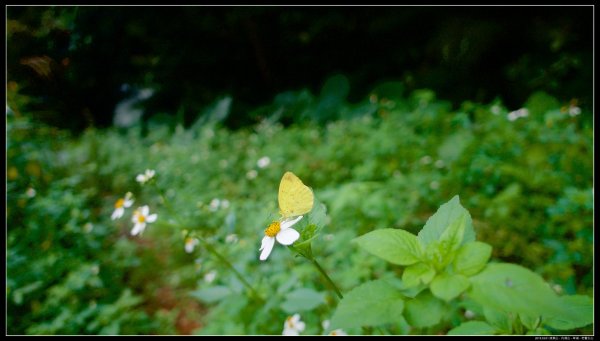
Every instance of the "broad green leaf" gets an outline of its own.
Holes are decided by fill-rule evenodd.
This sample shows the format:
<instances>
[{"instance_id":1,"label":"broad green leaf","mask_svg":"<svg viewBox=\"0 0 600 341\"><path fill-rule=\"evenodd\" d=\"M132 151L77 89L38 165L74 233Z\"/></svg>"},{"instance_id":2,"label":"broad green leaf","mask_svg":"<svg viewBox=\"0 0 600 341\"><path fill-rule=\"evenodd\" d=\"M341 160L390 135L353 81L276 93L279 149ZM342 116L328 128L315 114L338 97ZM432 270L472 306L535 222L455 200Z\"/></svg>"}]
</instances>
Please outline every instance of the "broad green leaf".
<instances>
[{"instance_id":1,"label":"broad green leaf","mask_svg":"<svg viewBox=\"0 0 600 341\"><path fill-rule=\"evenodd\" d=\"M469 294L471 298L484 306L488 306L494 309L531 316L541 316L544 323L546 320L553 321L555 325L561 328L566 328L572 326L583 326L592 322L592 312L584 297L572 298L559 298L549 286L540 276L521 266L503 263L489 264L482 272L470 278L472 285Z\"/></svg>"},{"instance_id":2,"label":"broad green leaf","mask_svg":"<svg viewBox=\"0 0 600 341\"><path fill-rule=\"evenodd\" d=\"M425 291L413 299L407 300L404 315L409 324L414 327L421 328L432 326L437 324L441 321L442 317L446 310L444 302L433 296L429 291Z\"/></svg>"},{"instance_id":3,"label":"broad green leaf","mask_svg":"<svg viewBox=\"0 0 600 341\"><path fill-rule=\"evenodd\" d=\"M406 267L403 273L402 278L405 287L412 287L416 286L421 283L428 284L432 280L435 275L435 270L429 265L420 261L419 263Z\"/></svg>"},{"instance_id":4,"label":"broad green leaf","mask_svg":"<svg viewBox=\"0 0 600 341\"><path fill-rule=\"evenodd\" d=\"M541 321L539 317L540 316L532 316L524 314L519 314L519 318L521 322L527 329L532 330L538 327Z\"/></svg>"},{"instance_id":5,"label":"broad green leaf","mask_svg":"<svg viewBox=\"0 0 600 341\"><path fill-rule=\"evenodd\" d=\"M468 288L470 284L469 280L465 276L458 274L448 274L442 273L435 277L431 283L430 288L432 293L437 297L447 301L451 300L459 295L463 292Z\"/></svg>"},{"instance_id":6,"label":"broad green leaf","mask_svg":"<svg viewBox=\"0 0 600 341\"><path fill-rule=\"evenodd\" d=\"M492 251L492 247L488 244L476 241L464 245L459 249L456 257L453 263L455 271L466 276L471 276L476 274L484 268L490 258Z\"/></svg>"},{"instance_id":7,"label":"broad green leaf","mask_svg":"<svg viewBox=\"0 0 600 341\"><path fill-rule=\"evenodd\" d=\"M403 295L393 286L388 283L384 280L377 280L364 283L347 293L340 302L331 320L331 329L346 328L365 326L374 326L388 323L395 322L402 313L404 306Z\"/></svg>"},{"instance_id":8,"label":"broad green leaf","mask_svg":"<svg viewBox=\"0 0 600 341\"><path fill-rule=\"evenodd\" d=\"M403 265L410 265L416 263L421 259L423 251L421 245L415 236L407 231L395 229L380 229L368 233L352 240L362 248L376 256L394 264Z\"/></svg>"},{"instance_id":9,"label":"broad green leaf","mask_svg":"<svg viewBox=\"0 0 600 341\"><path fill-rule=\"evenodd\" d=\"M322 203L315 197L314 200L313 208L309 214L308 217L309 224L313 224L317 226L316 231L317 232L326 224L327 214L327 210L326 206Z\"/></svg>"},{"instance_id":10,"label":"broad green leaf","mask_svg":"<svg viewBox=\"0 0 600 341\"><path fill-rule=\"evenodd\" d=\"M570 296L563 296L558 298L561 306L563 310L561 315L551 316L546 319L543 323L553 328L561 330L566 330L580 328L593 323L593 301L591 297L580 295L572 295Z\"/></svg>"},{"instance_id":11,"label":"broad green leaf","mask_svg":"<svg viewBox=\"0 0 600 341\"><path fill-rule=\"evenodd\" d=\"M444 246L448 253L458 250L460 246L463 239L466 224L466 220L467 214L463 213L450 224L442 234L439 239L439 240Z\"/></svg>"},{"instance_id":12,"label":"broad green leaf","mask_svg":"<svg viewBox=\"0 0 600 341\"><path fill-rule=\"evenodd\" d=\"M302 311L311 310L324 303L325 303L325 297L324 293L315 291L315 290L307 288L302 288L294 291L286 295L286 299L281 305L282 310L290 314Z\"/></svg>"},{"instance_id":13,"label":"broad green leaf","mask_svg":"<svg viewBox=\"0 0 600 341\"><path fill-rule=\"evenodd\" d=\"M496 333L496 329L492 326L487 323L480 321L469 321L464 323L448 331L447 335L493 335Z\"/></svg>"},{"instance_id":14,"label":"broad green leaf","mask_svg":"<svg viewBox=\"0 0 600 341\"><path fill-rule=\"evenodd\" d=\"M458 195L453 197L450 201L440 206L436 213L430 217L423 228L418 234L418 238L424 246L426 246L433 242L438 241L444 232L456 219L461 217L461 215L466 214L465 220L464 235L461 243L464 244L475 240L475 232L473 228L471 218L468 212L460 203Z\"/></svg>"},{"instance_id":15,"label":"broad green leaf","mask_svg":"<svg viewBox=\"0 0 600 341\"><path fill-rule=\"evenodd\" d=\"M194 297L205 303L211 303L219 301L228 296L234 292L229 288L224 286L212 286L214 287L205 288L196 290L190 293L190 296Z\"/></svg>"},{"instance_id":16,"label":"broad green leaf","mask_svg":"<svg viewBox=\"0 0 600 341\"><path fill-rule=\"evenodd\" d=\"M498 329L502 334L508 334L512 333L512 329L513 329L511 320L509 318L507 313L486 306L484 309L484 315L487 321Z\"/></svg>"}]
</instances>

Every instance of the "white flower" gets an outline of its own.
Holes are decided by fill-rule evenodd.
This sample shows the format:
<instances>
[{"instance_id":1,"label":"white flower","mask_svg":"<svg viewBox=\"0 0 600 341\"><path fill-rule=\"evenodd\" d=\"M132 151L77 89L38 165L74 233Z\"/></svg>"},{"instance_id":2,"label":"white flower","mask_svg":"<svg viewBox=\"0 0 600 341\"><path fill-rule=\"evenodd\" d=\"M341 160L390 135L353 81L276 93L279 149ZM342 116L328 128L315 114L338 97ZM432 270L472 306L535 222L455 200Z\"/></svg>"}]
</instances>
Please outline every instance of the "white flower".
<instances>
[{"instance_id":1,"label":"white flower","mask_svg":"<svg viewBox=\"0 0 600 341\"><path fill-rule=\"evenodd\" d=\"M473 319L475 317L475 313L474 312L470 310L466 310L464 314L465 318L469 319Z\"/></svg>"},{"instance_id":2,"label":"white flower","mask_svg":"<svg viewBox=\"0 0 600 341\"><path fill-rule=\"evenodd\" d=\"M186 252L188 253L192 253L195 247L199 242L199 240L195 238L188 237L185 241L185 245L184 247Z\"/></svg>"},{"instance_id":3,"label":"white flower","mask_svg":"<svg viewBox=\"0 0 600 341\"><path fill-rule=\"evenodd\" d=\"M490 111L493 113L491 114L498 115L500 113L501 109L502 108L498 105L497 104L493 105L490 109Z\"/></svg>"},{"instance_id":4,"label":"white flower","mask_svg":"<svg viewBox=\"0 0 600 341\"><path fill-rule=\"evenodd\" d=\"M220 207L225 209L229 207L230 205L230 203L227 199L223 199L220 204Z\"/></svg>"},{"instance_id":5,"label":"white flower","mask_svg":"<svg viewBox=\"0 0 600 341\"><path fill-rule=\"evenodd\" d=\"M135 235L140 234L145 230L146 224L154 222L157 218L157 214L149 215L149 207L146 205L139 208L135 211L132 218L132 222L134 222L134 226L131 231L131 235Z\"/></svg>"},{"instance_id":6,"label":"white flower","mask_svg":"<svg viewBox=\"0 0 600 341\"><path fill-rule=\"evenodd\" d=\"M282 334L282 335L291 336L296 336L305 329L305 323L300 320L300 315L298 314L294 314L294 315L287 318L284 323L284 328Z\"/></svg>"},{"instance_id":7,"label":"white flower","mask_svg":"<svg viewBox=\"0 0 600 341\"><path fill-rule=\"evenodd\" d=\"M327 335L334 336L347 336L348 334L341 329L336 329L332 331Z\"/></svg>"},{"instance_id":8,"label":"white flower","mask_svg":"<svg viewBox=\"0 0 600 341\"><path fill-rule=\"evenodd\" d=\"M216 198L215 198L213 199L212 199L209 205L209 210L213 212L217 210L218 210L219 207L221 202L220 199Z\"/></svg>"},{"instance_id":9,"label":"white flower","mask_svg":"<svg viewBox=\"0 0 600 341\"><path fill-rule=\"evenodd\" d=\"M440 159L441 160L437 160L434 165L435 165L436 168L443 168L445 166L444 161Z\"/></svg>"},{"instance_id":10,"label":"white flower","mask_svg":"<svg viewBox=\"0 0 600 341\"><path fill-rule=\"evenodd\" d=\"M431 156L427 155L423 156L420 160L420 162L424 165L430 164L432 161L432 160Z\"/></svg>"},{"instance_id":11,"label":"white flower","mask_svg":"<svg viewBox=\"0 0 600 341\"><path fill-rule=\"evenodd\" d=\"M147 169L146 168L145 173L139 174L136 177L136 181L142 184L144 184L154 177L155 173L155 171L153 170Z\"/></svg>"},{"instance_id":12,"label":"white flower","mask_svg":"<svg viewBox=\"0 0 600 341\"><path fill-rule=\"evenodd\" d=\"M131 192L127 192L124 198L120 198L114 203L115 209L111 216L111 219L114 220L122 217L124 213L124 208L128 208L132 205L134 201L131 196L133 196Z\"/></svg>"},{"instance_id":13,"label":"white flower","mask_svg":"<svg viewBox=\"0 0 600 341\"><path fill-rule=\"evenodd\" d=\"M581 109L577 106L571 105L569 108L568 112L571 117L577 116L577 115L581 114Z\"/></svg>"},{"instance_id":14,"label":"white flower","mask_svg":"<svg viewBox=\"0 0 600 341\"><path fill-rule=\"evenodd\" d=\"M257 165L259 168L263 168L267 167L270 163L270 158L268 156L264 156L257 161Z\"/></svg>"},{"instance_id":15,"label":"white flower","mask_svg":"<svg viewBox=\"0 0 600 341\"><path fill-rule=\"evenodd\" d=\"M325 320L323 321L322 322L322 326L323 330L327 330L330 326L330 320Z\"/></svg>"},{"instance_id":16,"label":"white flower","mask_svg":"<svg viewBox=\"0 0 600 341\"><path fill-rule=\"evenodd\" d=\"M30 188L27 189L26 192L27 197L31 198L35 197L36 193L35 189L30 187Z\"/></svg>"},{"instance_id":17,"label":"white flower","mask_svg":"<svg viewBox=\"0 0 600 341\"><path fill-rule=\"evenodd\" d=\"M235 234L228 234L225 239L226 243L236 243L238 240L238 236Z\"/></svg>"},{"instance_id":18,"label":"white flower","mask_svg":"<svg viewBox=\"0 0 600 341\"><path fill-rule=\"evenodd\" d=\"M514 121L521 117L525 117L529 116L529 112L528 109L524 108L521 108L521 109L514 111L511 112L507 114L507 117L509 121Z\"/></svg>"},{"instance_id":19,"label":"white flower","mask_svg":"<svg viewBox=\"0 0 600 341\"><path fill-rule=\"evenodd\" d=\"M276 239L281 245L291 245L300 237L300 233L290 227L295 224L304 216L299 216L297 217L279 222L277 221L270 224L265 231L265 237L263 237L259 251L262 251L259 258L263 261L267 259L273 248Z\"/></svg>"},{"instance_id":20,"label":"white flower","mask_svg":"<svg viewBox=\"0 0 600 341\"><path fill-rule=\"evenodd\" d=\"M250 180L252 180L256 178L258 174L258 173L255 169L251 170L246 173L246 177Z\"/></svg>"},{"instance_id":21,"label":"white flower","mask_svg":"<svg viewBox=\"0 0 600 341\"><path fill-rule=\"evenodd\" d=\"M205 282L209 283L213 282L216 277L217 273L215 270L213 270L205 274L203 278Z\"/></svg>"},{"instance_id":22,"label":"white flower","mask_svg":"<svg viewBox=\"0 0 600 341\"><path fill-rule=\"evenodd\" d=\"M85 232L89 233L90 232L93 230L93 224L88 222L89 223L86 223L83 227Z\"/></svg>"}]
</instances>

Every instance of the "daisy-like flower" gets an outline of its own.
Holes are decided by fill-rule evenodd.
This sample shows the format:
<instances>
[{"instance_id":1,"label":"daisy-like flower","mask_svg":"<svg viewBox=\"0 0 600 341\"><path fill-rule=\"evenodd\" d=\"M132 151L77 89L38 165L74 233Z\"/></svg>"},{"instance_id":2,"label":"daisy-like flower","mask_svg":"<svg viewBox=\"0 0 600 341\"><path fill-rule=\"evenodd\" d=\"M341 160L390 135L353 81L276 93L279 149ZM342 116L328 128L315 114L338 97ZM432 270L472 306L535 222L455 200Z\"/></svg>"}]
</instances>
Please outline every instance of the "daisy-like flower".
<instances>
[{"instance_id":1,"label":"daisy-like flower","mask_svg":"<svg viewBox=\"0 0 600 341\"><path fill-rule=\"evenodd\" d=\"M136 236L134 235L141 234L145 230L146 224L154 222L157 218L157 214L149 214L149 206L145 205L135 211L132 218L132 222L134 222L134 226L131 231L131 235Z\"/></svg>"},{"instance_id":2,"label":"daisy-like flower","mask_svg":"<svg viewBox=\"0 0 600 341\"><path fill-rule=\"evenodd\" d=\"M185 247L184 245L185 250L187 253L191 253L193 252L196 245L198 245L199 241L198 239L189 237L185 239Z\"/></svg>"},{"instance_id":3,"label":"daisy-like flower","mask_svg":"<svg viewBox=\"0 0 600 341\"><path fill-rule=\"evenodd\" d=\"M304 322L300 320L300 315L296 313L296 314L287 318L284 323L284 328L282 334L282 335L291 336L298 336L300 332L304 331L305 327L305 323Z\"/></svg>"},{"instance_id":4,"label":"daisy-like flower","mask_svg":"<svg viewBox=\"0 0 600 341\"><path fill-rule=\"evenodd\" d=\"M262 251L259 258L262 261L266 260L272 251L276 239L281 245L292 245L300 236L299 232L290 227L295 224L304 216L299 216L294 218L282 221L283 222L276 221L270 224L265 231L265 237L263 237L259 251Z\"/></svg>"},{"instance_id":5,"label":"daisy-like flower","mask_svg":"<svg viewBox=\"0 0 600 341\"><path fill-rule=\"evenodd\" d=\"M341 329L336 329L332 331L327 335L334 336L347 336L348 334L344 331Z\"/></svg>"},{"instance_id":6,"label":"daisy-like flower","mask_svg":"<svg viewBox=\"0 0 600 341\"><path fill-rule=\"evenodd\" d=\"M124 198L120 198L114 203L115 209L111 216L111 219L114 220L122 217L124 213L124 209L129 207L133 204L134 200L132 198L133 196L131 192L127 192Z\"/></svg>"},{"instance_id":7,"label":"daisy-like flower","mask_svg":"<svg viewBox=\"0 0 600 341\"><path fill-rule=\"evenodd\" d=\"M140 183L140 184L144 184L154 177L155 173L155 171L154 170L146 169L145 172L136 176L136 181Z\"/></svg>"},{"instance_id":8,"label":"daisy-like flower","mask_svg":"<svg viewBox=\"0 0 600 341\"><path fill-rule=\"evenodd\" d=\"M265 156L261 158L257 161L257 166L260 168L265 168L269 165L271 161L269 157L267 156Z\"/></svg>"},{"instance_id":9,"label":"daisy-like flower","mask_svg":"<svg viewBox=\"0 0 600 341\"><path fill-rule=\"evenodd\" d=\"M217 276L217 272L215 270L211 270L211 271L205 274L203 278L205 282L210 283L212 283L216 277Z\"/></svg>"}]
</instances>

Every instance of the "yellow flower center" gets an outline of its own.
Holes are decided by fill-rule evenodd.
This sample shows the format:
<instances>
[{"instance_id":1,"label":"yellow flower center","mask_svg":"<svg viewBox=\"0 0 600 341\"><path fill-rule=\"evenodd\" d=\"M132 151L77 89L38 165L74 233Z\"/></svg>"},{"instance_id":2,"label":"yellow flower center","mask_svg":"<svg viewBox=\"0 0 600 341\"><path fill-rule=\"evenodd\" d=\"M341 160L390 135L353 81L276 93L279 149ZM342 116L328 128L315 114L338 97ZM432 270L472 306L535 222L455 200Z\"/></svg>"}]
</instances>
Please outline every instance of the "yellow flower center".
<instances>
[{"instance_id":1,"label":"yellow flower center","mask_svg":"<svg viewBox=\"0 0 600 341\"><path fill-rule=\"evenodd\" d=\"M275 237L280 230L280 223L278 222L272 222L265 230L265 235L269 236L270 237Z\"/></svg>"},{"instance_id":2,"label":"yellow flower center","mask_svg":"<svg viewBox=\"0 0 600 341\"><path fill-rule=\"evenodd\" d=\"M143 214L138 214L137 217L138 222L141 223L145 222L146 218Z\"/></svg>"},{"instance_id":3,"label":"yellow flower center","mask_svg":"<svg viewBox=\"0 0 600 341\"><path fill-rule=\"evenodd\" d=\"M118 208L123 207L124 203L124 200L125 199L121 198L117 200L115 204L115 208Z\"/></svg>"}]
</instances>

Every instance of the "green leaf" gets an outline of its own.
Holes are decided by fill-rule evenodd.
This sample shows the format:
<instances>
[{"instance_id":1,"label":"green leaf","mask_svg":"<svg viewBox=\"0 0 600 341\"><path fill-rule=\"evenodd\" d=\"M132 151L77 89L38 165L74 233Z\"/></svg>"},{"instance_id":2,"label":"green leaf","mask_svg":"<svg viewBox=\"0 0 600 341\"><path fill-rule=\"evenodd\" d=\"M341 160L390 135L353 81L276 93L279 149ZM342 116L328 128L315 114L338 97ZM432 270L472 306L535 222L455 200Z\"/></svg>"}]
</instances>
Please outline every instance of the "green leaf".
<instances>
[{"instance_id":1,"label":"green leaf","mask_svg":"<svg viewBox=\"0 0 600 341\"><path fill-rule=\"evenodd\" d=\"M469 321L464 323L448 331L447 335L493 335L496 333L496 329L492 326L487 323L480 321Z\"/></svg>"},{"instance_id":2,"label":"green leaf","mask_svg":"<svg viewBox=\"0 0 600 341\"><path fill-rule=\"evenodd\" d=\"M504 334L508 334L512 333L512 323L507 313L486 306L484 309L484 315L487 321L497 328L500 332Z\"/></svg>"},{"instance_id":3,"label":"green leaf","mask_svg":"<svg viewBox=\"0 0 600 341\"><path fill-rule=\"evenodd\" d=\"M340 302L331 320L331 329L356 327L365 326L374 326L388 323L395 322L402 313L404 306L403 296L395 287L383 280L376 280L364 283L347 293Z\"/></svg>"},{"instance_id":4,"label":"green leaf","mask_svg":"<svg viewBox=\"0 0 600 341\"><path fill-rule=\"evenodd\" d=\"M219 301L233 293L233 291L227 287L223 286L212 286L214 287L205 288L196 290L190 293L190 296L194 297L205 303L211 303Z\"/></svg>"},{"instance_id":5,"label":"green leaf","mask_svg":"<svg viewBox=\"0 0 600 341\"><path fill-rule=\"evenodd\" d=\"M469 280L465 276L458 274L440 274L434 278L430 286L431 291L435 296L444 300L448 301L453 299L459 295L468 288L470 284Z\"/></svg>"},{"instance_id":6,"label":"green leaf","mask_svg":"<svg viewBox=\"0 0 600 341\"><path fill-rule=\"evenodd\" d=\"M315 197L314 200L313 208L308 215L308 220L309 224L313 224L317 226L316 233L326 224L327 214L327 210L326 206L322 203Z\"/></svg>"},{"instance_id":7,"label":"green leaf","mask_svg":"<svg viewBox=\"0 0 600 341\"><path fill-rule=\"evenodd\" d=\"M403 273L402 278L405 287L413 287L419 285L420 283L427 284L434 278L435 274L435 270L429 265L420 261L419 263L406 267Z\"/></svg>"},{"instance_id":8,"label":"green leaf","mask_svg":"<svg viewBox=\"0 0 600 341\"><path fill-rule=\"evenodd\" d=\"M541 321L540 320L539 316L531 316L524 314L519 314L519 318L521 322L527 329L532 330L533 330L538 327Z\"/></svg>"},{"instance_id":9,"label":"green leaf","mask_svg":"<svg viewBox=\"0 0 600 341\"><path fill-rule=\"evenodd\" d=\"M418 234L418 238L424 246L426 246L433 242L438 241L444 232L453 222L464 214L465 214L465 221L464 234L461 242L464 244L475 240L475 232L473 228L471 218L468 212L460 203L458 195L456 195L448 202L440 206L436 213L430 217L423 228Z\"/></svg>"},{"instance_id":10,"label":"green leaf","mask_svg":"<svg viewBox=\"0 0 600 341\"><path fill-rule=\"evenodd\" d=\"M315 290L307 288L302 288L294 291L286 295L286 299L281 305L282 310L290 314L296 313L302 311L311 310L324 303L325 303L325 297L324 293L315 291Z\"/></svg>"},{"instance_id":11,"label":"green leaf","mask_svg":"<svg viewBox=\"0 0 600 341\"><path fill-rule=\"evenodd\" d=\"M547 321L556 329L564 328L569 329L593 323L590 299L583 296L568 296L559 298L549 286L540 276L527 269L514 264L494 263L488 265L483 271L471 278L472 285L469 294L471 298L484 306L488 306L494 309L504 311L526 315L532 317L541 315L543 323Z\"/></svg>"},{"instance_id":12,"label":"green leaf","mask_svg":"<svg viewBox=\"0 0 600 341\"><path fill-rule=\"evenodd\" d=\"M448 251L446 252L449 253L458 250L462 242L465 230L467 214L463 213L450 224L442 234L439 239L439 240L445 247Z\"/></svg>"},{"instance_id":13,"label":"green leaf","mask_svg":"<svg viewBox=\"0 0 600 341\"><path fill-rule=\"evenodd\" d=\"M406 301L406 306L404 316L412 327L422 328L432 326L437 324L441 321L442 317L445 312L445 306L444 302L435 297L428 291L425 291L413 299Z\"/></svg>"},{"instance_id":14,"label":"green leaf","mask_svg":"<svg viewBox=\"0 0 600 341\"><path fill-rule=\"evenodd\" d=\"M490 258L492 251L492 247L488 244L476 241L463 245L458 251L458 253L453 263L455 271L466 276L471 276L476 274L484 268Z\"/></svg>"},{"instance_id":15,"label":"green leaf","mask_svg":"<svg viewBox=\"0 0 600 341\"><path fill-rule=\"evenodd\" d=\"M421 259L423 251L421 245L415 236L407 231L395 229L380 229L368 233L352 240L358 245L370 253L394 264L403 265L410 265L416 263Z\"/></svg>"},{"instance_id":16,"label":"green leaf","mask_svg":"<svg viewBox=\"0 0 600 341\"><path fill-rule=\"evenodd\" d=\"M555 329L566 330L580 328L593 323L593 301L591 297L580 295L572 295L570 296L564 296L558 298L563 311L562 315L551 316L546 319L543 323Z\"/></svg>"}]
</instances>

